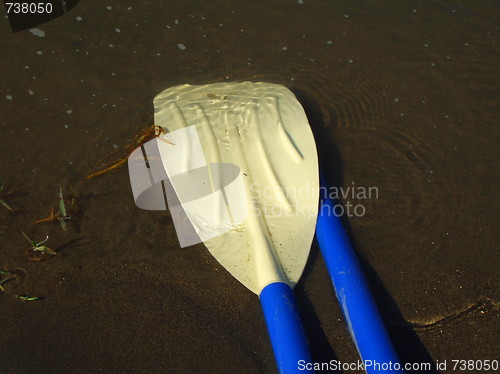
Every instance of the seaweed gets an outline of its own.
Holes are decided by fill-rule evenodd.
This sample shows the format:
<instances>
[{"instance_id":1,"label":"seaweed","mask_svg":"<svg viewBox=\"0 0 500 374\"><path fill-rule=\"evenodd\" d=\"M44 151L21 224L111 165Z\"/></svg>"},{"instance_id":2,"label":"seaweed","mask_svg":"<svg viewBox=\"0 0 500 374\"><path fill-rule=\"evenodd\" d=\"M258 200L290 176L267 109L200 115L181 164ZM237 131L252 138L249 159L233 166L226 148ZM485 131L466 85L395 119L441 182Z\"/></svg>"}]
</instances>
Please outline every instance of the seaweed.
<instances>
[{"instance_id":1,"label":"seaweed","mask_svg":"<svg viewBox=\"0 0 500 374\"><path fill-rule=\"evenodd\" d=\"M0 205L1 205L7 209L12 212L14 212L13 208L4 200L4 197L8 196L12 194L12 191L4 191L4 178L2 175L2 177L0 180Z\"/></svg>"},{"instance_id":2,"label":"seaweed","mask_svg":"<svg viewBox=\"0 0 500 374\"><path fill-rule=\"evenodd\" d=\"M45 239L38 243L29 238L22 230L21 232L24 237L30 242L31 246L24 251L28 259L34 261L39 261L43 260L46 255L50 255L52 256L57 255L57 252L50 248L42 244L47 242L49 238L48 234Z\"/></svg>"},{"instance_id":3,"label":"seaweed","mask_svg":"<svg viewBox=\"0 0 500 374\"><path fill-rule=\"evenodd\" d=\"M166 133L164 128L158 125L152 125L142 129L138 132L135 135L123 148L127 151L127 155L125 157L121 157L108 162L102 162L107 158L116 153L113 152L99 159L95 165L91 169L91 174L86 177L87 180L107 173L117 168L127 162L129 155L136 149L149 141ZM100 163L102 164L102 168L96 171L96 165ZM170 141L163 139L161 140L173 145Z\"/></svg>"},{"instance_id":4,"label":"seaweed","mask_svg":"<svg viewBox=\"0 0 500 374\"><path fill-rule=\"evenodd\" d=\"M45 222L59 222L63 231L67 231L68 227L66 221L73 219L68 213L64 199L64 198L61 186L58 193L59 201L59 211L56 213L54 213L54 210L51 206L48 216L44 218L34 221L33 224Z\"/></svg>"}]
</instances>

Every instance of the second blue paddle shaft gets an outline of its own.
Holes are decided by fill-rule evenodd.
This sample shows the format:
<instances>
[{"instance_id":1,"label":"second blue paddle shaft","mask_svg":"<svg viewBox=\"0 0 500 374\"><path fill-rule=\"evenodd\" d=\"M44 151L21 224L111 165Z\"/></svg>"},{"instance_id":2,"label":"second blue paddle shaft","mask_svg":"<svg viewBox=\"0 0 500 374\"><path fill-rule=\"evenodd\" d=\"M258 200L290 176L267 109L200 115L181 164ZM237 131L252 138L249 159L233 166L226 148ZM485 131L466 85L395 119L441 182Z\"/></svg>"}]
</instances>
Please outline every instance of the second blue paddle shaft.
<instances>
[{"instance_id":1,"label":"second blue paddle shaft","mask_svg":"<svg viewBox=\"0 0 500 374\"><path fill-rule=\"evenodd\" d=\"M367 282L344 227L339 217L336 216L334 211L335 205L333 200L328 197L327 185L322 180L320 211L318 217L316 235L322 253L338 299L344 315L351 335L356 345L359 354L366 366L366 372L370 374L375 373L404 373L379 313Z\"/></svg>"}]
</instances>

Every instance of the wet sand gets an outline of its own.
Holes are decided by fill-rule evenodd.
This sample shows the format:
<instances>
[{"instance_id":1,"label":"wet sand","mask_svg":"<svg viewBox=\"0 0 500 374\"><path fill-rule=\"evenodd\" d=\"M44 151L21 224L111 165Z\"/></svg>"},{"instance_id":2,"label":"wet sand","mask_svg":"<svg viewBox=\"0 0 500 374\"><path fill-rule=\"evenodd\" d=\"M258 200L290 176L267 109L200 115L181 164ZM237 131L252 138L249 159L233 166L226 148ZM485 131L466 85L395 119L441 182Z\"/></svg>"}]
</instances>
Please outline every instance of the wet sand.
<instances>
[{"instance_id":1,"label":"wet sand","mask_svg":"<svg viewBox=\"0 0 500 374\"><path fill-rule=\"evenodd\" d=\"M137 131L153 122L152 98L162 90L181 83L202 84L221 81L270 81L288 86L304 105L317 141L323 169L334 186L377 186L378 199L345 199L344 203L362 204L367 212L361 217L346 217L346 223L398 352L404 362L448 361L448 373L452 359L498 359L498 229L499 146L498 115L498 11L493 2L437 2L419 5L411 2L355 3L305 0L303 5L293 1L277 1L261 6L240 1L186 2L84 1L63 17L37 27L46 33L42 38L28 31L11 34L6 18L0 21L1 49L0 114L0 173L13 194L5 198L16 212L11 214L0 206L0 269L20 269L16 279L4 285L6 292L0 292L0 373L121 373L139 370L145 373L275 373L276 369L257 297L243 287L216 262L202 245L180 250L168 212L140 211L133 203L126 167L88 181L89 164L127 143ZM314 360L356 362L357 356L334 296L323 261L314 242L308 265L296 292ZM56 224L30 224L56 206L59 186L76 192L79 207L67 233ZM20 230L37 240L51 235L47 244L61 253L48 261L30 263L22 253L28 245ZM44 297L41 301L23 302L15 298L16 293Z\"/></svg>"}]
</instances>

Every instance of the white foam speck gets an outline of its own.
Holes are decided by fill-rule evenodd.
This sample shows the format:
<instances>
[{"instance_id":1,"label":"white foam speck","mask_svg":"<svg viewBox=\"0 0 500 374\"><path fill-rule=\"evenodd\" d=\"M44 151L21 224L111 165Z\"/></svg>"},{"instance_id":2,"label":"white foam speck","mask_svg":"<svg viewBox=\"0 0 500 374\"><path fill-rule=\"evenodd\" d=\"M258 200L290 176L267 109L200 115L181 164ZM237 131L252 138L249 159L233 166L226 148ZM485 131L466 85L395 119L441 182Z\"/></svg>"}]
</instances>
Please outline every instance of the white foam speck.
<instances>
[{"instance_id":1,"label":"white foam speck","mask_svg":"<svg viewBox=\"0 0 500 374\"><path fill-rule=\"evenodd\" d=\"M219 27L223 27L223 26L222 22L220 25L219 23Z\"/></svg>"},{"instance_id":2,"label":"white foam speck","mask_svg":"<svg viewBox=\"0 0 500 374\"><path fill-rule=\"evenodd\" d=\"M76 19L76 20L80 22L80 20L81 22L83 18L81 16L77 16Z\"/></svg>"},{"instance_id":3,"label":"white foam speck","mask_svg":"<svg viewBox=\"0 0 500 374\"><path fill-rule=\"evenodd\" d=\"M329 40L325 43L328 44L332 44L334 43L330 40Z\"/></svg>"},{"instance_id":4,"label":"white foam speck","mask_svg":"<svg viewBox=\"0 0 500 374\"><path fill-rule=\"evenodd\" d=\"M33 95L35 93L31 90L27 91L29 92L29 95Z\"/></svg>"},{"instance_id":5,"label":"white foam speck","mask_svg":"<svg viewBox=\"0 0 500 374\"><path fill-rule=\"evenodd\" d=\"M179 20L176 19L174 22L175 24L179 24Z\"/></svg>"},{"instance_id":6,"label":"white foam speck","mask_svg":"<svg viewBox=\"0 0 500 374\"><path fill-rule=\"evenodd\" d=\"M394 102L396 103L399 102L399 98L394 98Z\"/></svg>"},{"instance_id":7,"label":"white foam speck","mask_svg":"<svg viewBox=\"0 0 500 374\"><path fill-rule=\"evenodd\" d=\"M281 50L286 51L287 49L287 47L285 46L281 48L283 49Z\"/></svg>"},{"instance_id":8,"label":"white foam speck","mask_svg":"<svg viewBox=\"0 0 500 374\"><path fill-rule=\"evenodd\" d=\"M111 48L113 48L115 46L112 44L107 45Z\"/></svg>"},{"instance_id":9,"label":"white foam speck","mask_svg":"<svg viewBox=\"0 0 500 374\"><path fill-rule=\"evenodd\" d=\"M69 127L66 123L64 126L65 129L68 129Z\"/></svg>"},{"instance_id":10,"label":"white foam speck","mask_svg":"<svg viewBox=\"0 0 500 374\"><path fill-rule=\"evenodd\" d=\"M354 60L350 59L349 58L348 63L353 63L353 61Z\"/></svg>"},{"instance_id":11,"label":"white foam speck","mask_svg":"<svg viewBox=\"0 0 500 374\"><path fill-rule=\"evenodd\" d=\"M112 6L107 6L106 9L110 11L112 10Z\"/></svg>"},{"instance_id":12,"label":"white foam speck","mask_svg":"<svg viewBox=\"0 0 500 374\"><path fill-rule=\"evenodd\" d=\"M418 11L416 9L412 9L412 12L416 13Z\"/></svg>"},{"instance_id":13,"label":"white foam speck","mask_svg":"<svg viewBox=\"0 0 500 374\"><path fill-rule=\"evenodd\" d=\"M115 31L115 32L120 33L121 32L120 28L116 28Z\"/></svg>"},{"instance_id":14,"label":"white foam speck","mask_svg":"<svg viewBox=\"0 0 500 374\"><path fill-rule=\"evenodd\" d=\"M132 11L132 7L128 7L129 12L131 9Z\"/></svg>"},{"instance_id":15,"label":"white foam speck","mask_svg":"<svg viewBox=\"0 0 500 374\"><path fill-rule=\"evenodd\" d=\"M298 4L302 5L304 3L303 0L298 0Z\"/></svg>"},{"instance_id":16,"label":"white foam speck","mask_svg":"<svg viewBox=\"0 0 500 374\"><path fill-rule=\"evenodd\" d=\"M44 31L37 28L34 28L29 30L32 34L39 37L43 37L45 36L45 32Z\"/></svg>"},{"instance_id":17,"label":"white foam speck","mask_svg":"<svg viewBox=\"0 0 500 374\"><path fill-rule=\"evenodd\" d=\"M348 14L344 14L345 19L346 18L349 18L349 15Z\"/></svg>"},{"instance_id":18,"label":"white foam speck","mask_svg":"<svg viewBox=\"0 0 500 374\"><path fill-rule=\"evenodd\" d=\"M177 45L180 50L185 50L186 48L186 46L184 44L180 43Z\"/></svg>"},{"instance_id":19,"label":"white foam speck","mask_svg":"<svg viewBox=\"0 0 500 374\"><path fill-rule=\"evenodd\" d=\"M72 112L72 110L70 109L66 111L67 114L71 114Z\"/></svg>"},{"instance_id":20,"label":"white foam speck","mask_svg":"<svg viewBox=\"0 0 500 374\"><path fill-rule=\"evenodd\" d=\"M25 69L29 69L29 66L25 66Z\"/></svg>"},{"instance_id":21,"label":"white foam speck","mask_svg":"<svg viewBox=\"0 0 500 374\"><path fill-rule=\"evenodd\" d=\"M39 50L35 52L37 53L35 54L41 55L44 53L40 50Z\"/></svg>"},{"instance_id":22,"label":"white foam speck","mask_svg":"<svg viewBox=\"0 0 500 374\"><path fill-rule=\"evenodd\" d=\"M6 95L6 99L12 101L13 99L14 98L10 95Z\"/></svg>"}]
</instances>

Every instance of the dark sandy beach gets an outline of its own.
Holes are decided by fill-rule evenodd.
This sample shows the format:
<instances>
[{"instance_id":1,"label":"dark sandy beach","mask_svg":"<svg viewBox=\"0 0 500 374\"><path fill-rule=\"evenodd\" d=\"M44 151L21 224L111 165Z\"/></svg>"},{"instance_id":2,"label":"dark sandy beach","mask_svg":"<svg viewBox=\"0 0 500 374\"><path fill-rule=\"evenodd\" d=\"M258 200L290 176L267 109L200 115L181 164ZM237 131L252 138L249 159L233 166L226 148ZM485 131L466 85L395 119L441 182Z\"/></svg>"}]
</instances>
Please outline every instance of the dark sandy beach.
<instances>
[{"instance_id":1,"label":"dark sandy beach","mask_svg":"<svg viewBox=\"0 0 500 374\"><path fill-rule=\"evenodd\" d=\"M290 87L305 108L317 142L322 167L333 185L377 187L378 198L360 200L347 197L343 203L363 204L365 215L344 218L371 285L385 322L402 361L412 363L447 361L447 373L454 373L451 360L498 360L499 323L498 176L500 161L498 45L498 6L492 1L375 2L287 1L82 1L66 15L36 27L38 31L11 32L7 18L0 18L0 173L12 194L3 198L14 210L13 214L0 205L0 269L16 272L0 294L0 373L273 373L277 371L258 299L220 266L202 244L180 250L169 212L140 211L134 204L126 166L87 181L91 165L117 148L116 158L128 156L123 147L139 130L153 123L153 97L163 90L182 83L199 84L226 81L268 81ZM356 362L357 358L316 242L296 293L314 361ZM66 232L56 223L31 224L57 206L59 186L76 196L77 208ZM48 245L60 253L44 262L30 262L22 252L29 245L19 230L38 241L49 235ZM16 295L40 296L43 300L22 302Z\"/></svg>"}]
</instances>

